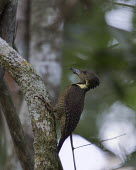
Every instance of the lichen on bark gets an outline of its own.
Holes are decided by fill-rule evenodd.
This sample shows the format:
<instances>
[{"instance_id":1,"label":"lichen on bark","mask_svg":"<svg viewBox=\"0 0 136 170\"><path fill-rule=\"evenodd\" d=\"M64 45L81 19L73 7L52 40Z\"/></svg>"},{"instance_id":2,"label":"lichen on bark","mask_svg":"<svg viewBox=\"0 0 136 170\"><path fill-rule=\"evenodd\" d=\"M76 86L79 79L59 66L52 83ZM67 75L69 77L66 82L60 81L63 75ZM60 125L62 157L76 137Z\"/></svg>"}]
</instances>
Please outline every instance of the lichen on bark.
<instances>
[{"instance_id":1,"label":"lichen on bark","mask_svg":"<svg viewBox=\"0 0 136 170\"><path fill-rule=\"evenodd\" d=\"M40 97L44 98L46 103L50 103L50 101L48 97L48 93L44 84L39 75L37 75L33 68L29 65L25 59L24 59L14 50L3 40L0 37L0 66L4 67L12 76L21 88L28 106L28 108L31 118L32 126L34 135L34 139L35 161L35 170L52 169L56 169L54 170L60 169L59 164L59 159L57 153L57 141L55 127L55 120L53 114L54 113L49 113L45 107L45 103L41 99L40 101Z\"/></svg>"}]
</instances>

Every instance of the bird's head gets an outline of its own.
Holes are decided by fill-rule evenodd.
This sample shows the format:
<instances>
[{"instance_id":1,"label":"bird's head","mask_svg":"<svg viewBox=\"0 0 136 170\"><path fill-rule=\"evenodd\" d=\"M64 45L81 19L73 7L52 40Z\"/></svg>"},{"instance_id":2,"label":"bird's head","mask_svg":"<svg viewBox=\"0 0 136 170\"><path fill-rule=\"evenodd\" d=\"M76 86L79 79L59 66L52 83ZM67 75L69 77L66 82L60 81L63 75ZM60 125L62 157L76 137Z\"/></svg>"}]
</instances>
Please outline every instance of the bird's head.
<instances>
[{"instance_id":1,"label":"bird's head","mask_svg":"<svg viewBox=\"0 0 136 170\"><path fill-rule=\"evenodd\" d=\"M85 89L86 89L87 92L88 90L94 88L100 84L100 82L98 76L94 73L89 71L83 70L80 71L80 70L74 68L70 68L68 69L72 70L73 73L78 75L79 79L80 77L80 82L76 84L80 86L80 88Z\"/></svg>"}]
</instances>

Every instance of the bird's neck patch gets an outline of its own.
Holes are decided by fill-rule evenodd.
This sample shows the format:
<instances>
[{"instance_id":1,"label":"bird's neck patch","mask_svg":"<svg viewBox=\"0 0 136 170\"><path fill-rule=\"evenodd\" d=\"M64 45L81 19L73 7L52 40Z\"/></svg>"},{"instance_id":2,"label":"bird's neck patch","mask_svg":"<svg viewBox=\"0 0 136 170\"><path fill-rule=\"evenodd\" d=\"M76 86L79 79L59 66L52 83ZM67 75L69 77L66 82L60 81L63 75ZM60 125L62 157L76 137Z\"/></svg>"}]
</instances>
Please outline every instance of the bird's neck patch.
<instances>
[{"instance_id":1,"label":"bird's neck patch","mask_svg":"<svg viewBox=\"0 0 136 170\"><path fill-rule=\"evenodd\" d=\"M78 83L76 85L78 86L82 89L87 89L89 85L89 83L87 79L85 84L80 83L82 84Z\"/></svg>"}]
</instances>

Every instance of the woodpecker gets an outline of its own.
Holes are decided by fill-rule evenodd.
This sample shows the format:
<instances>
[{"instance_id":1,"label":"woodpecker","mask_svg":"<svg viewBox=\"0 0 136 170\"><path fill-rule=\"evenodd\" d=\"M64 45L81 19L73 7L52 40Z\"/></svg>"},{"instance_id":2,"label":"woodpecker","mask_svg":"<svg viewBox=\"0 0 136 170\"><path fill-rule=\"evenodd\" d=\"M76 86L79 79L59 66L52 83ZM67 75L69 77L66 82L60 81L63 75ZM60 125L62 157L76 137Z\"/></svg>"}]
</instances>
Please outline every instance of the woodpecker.
<instances>
[{"instance_id":1,"label":"woodpecker","mask_svg":"<svg viewBox=\"0 0 136 170\"><path fill-rule=\"evenodd\" d=\"M64 142L68 136L70 136L75 129L80 119L81 114L84 108L84 104L85 96L86 92L94 88L100 84L100 83L99 79L95 73L88 71L81 71L77 69L71 68L70 68L74 74L78 75L80 82L73 84L71 84L68 86L67 87L59 98L57 103L54 109L56 113L55 115L56 119L60 120L61 132L61 137L59 141L58 148L58 154Z\"/></svg>"}]
</instances>

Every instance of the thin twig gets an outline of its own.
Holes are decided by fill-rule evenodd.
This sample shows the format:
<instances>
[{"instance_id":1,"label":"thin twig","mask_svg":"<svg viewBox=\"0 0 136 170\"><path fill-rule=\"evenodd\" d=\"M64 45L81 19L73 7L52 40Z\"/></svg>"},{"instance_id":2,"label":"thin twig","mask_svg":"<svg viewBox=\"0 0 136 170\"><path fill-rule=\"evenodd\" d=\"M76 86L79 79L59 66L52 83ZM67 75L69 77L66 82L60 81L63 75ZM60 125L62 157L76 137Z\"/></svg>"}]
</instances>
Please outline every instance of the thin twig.
<instances>
[{"instance_id":1,"label":"thin twig","mask_svg":"<svg viewBox=\"0 0 136 170\"><path fill-rule=\"evenodd\" d=\"M101 140L100 143L101 143L111 140L118 138L127 134L123 134L109 139ZM88 144L80 146L79 146L73 149L76 149L90 145L94 144L96 143L90 143L92 144Z\"/></svg>"},{"instance_id":2,"label":"thin twig","mask_svg":"<svg viewBox=\"0 0 136 170\"><path fill-rule=\"evenodd\" d=\"M111 138L99 141L102 142L100 143L107 141L115 139L123 136L127 134L125 133L123 134L122 134L118 136Z\"/></svg>"},{"instance_id":3,"label":"thin twig","mask_svg":"<svg viewBox=\"0 0 136 170\"><path fill-rule=\"evenodd\" d=\"M113 2L113 5L118 5L126 7L135 8L136 8L136 6L127 4L115 2Z\"/></svg>"},{"instance_id":4,"label":"thin twig","mask_svg":"<svg viewBox=\"0 0 136 170\"><path fill-rule=\"evenodd\" d=\"M108 47L109 48L114 48L119 46L119 43L115 43L117 44L114 44Z\"/></svg>"},{"instance_id":5,"label":"thin twig","mask_svg":"<svg viewBox=\"0 0 136 170\"><path fill-rule=\"evenodd\" d=\"M74 165L74 169L76 170L76 164L75 160L74 149L75 149L73 145L73 140L72 135L71 133L70 138L71 145L73 158Z\"/></svg>"}]
</instances>

